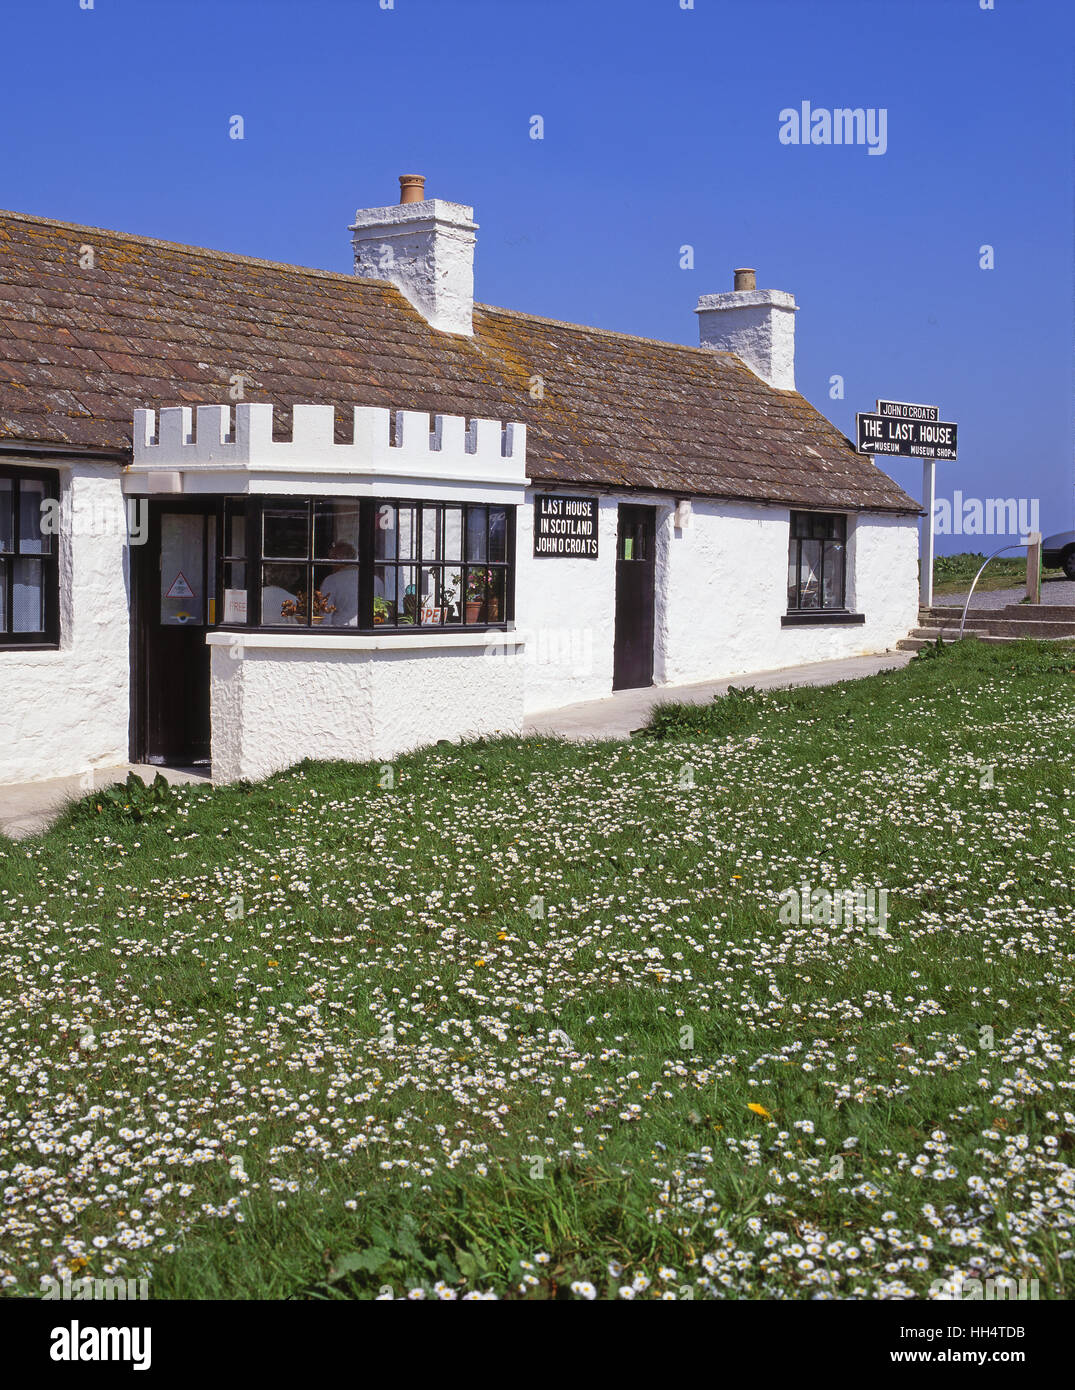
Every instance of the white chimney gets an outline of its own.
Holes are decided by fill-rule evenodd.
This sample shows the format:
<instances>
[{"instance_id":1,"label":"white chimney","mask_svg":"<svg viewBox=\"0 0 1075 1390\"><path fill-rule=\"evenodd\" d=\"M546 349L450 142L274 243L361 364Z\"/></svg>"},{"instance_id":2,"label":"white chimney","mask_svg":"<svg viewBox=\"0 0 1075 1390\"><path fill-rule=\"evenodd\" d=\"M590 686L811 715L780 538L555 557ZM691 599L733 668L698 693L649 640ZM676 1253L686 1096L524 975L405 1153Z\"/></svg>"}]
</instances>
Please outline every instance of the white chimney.
<instances>
[{"instance_id":1,"label":"white chimney","mask_svg":"<svg viewBox=\"0 0 1075 1390\"><path fill-rule=\"evenodd\" d=\"M475 222L472 207L424 197L424 178L413 176L401 176L401 204L357 211L353 227L354 274L392 282L433 327L444 332L473 336Z\"/></svg>"},{"instance_id":2,"label":"white chimney","mask_svg":"<svg viewBox=\"0 0 1075 1390\"><path fill-rule=\"evenodd\" d=\"M695 311L699 316L700 342L701 347L735 353L756 375L778 390L794 390L794 315L797 310L793 294L773 290L757 290L754 269L735 270L734 292L701 296Z\"/></svg>"}]
</instances>

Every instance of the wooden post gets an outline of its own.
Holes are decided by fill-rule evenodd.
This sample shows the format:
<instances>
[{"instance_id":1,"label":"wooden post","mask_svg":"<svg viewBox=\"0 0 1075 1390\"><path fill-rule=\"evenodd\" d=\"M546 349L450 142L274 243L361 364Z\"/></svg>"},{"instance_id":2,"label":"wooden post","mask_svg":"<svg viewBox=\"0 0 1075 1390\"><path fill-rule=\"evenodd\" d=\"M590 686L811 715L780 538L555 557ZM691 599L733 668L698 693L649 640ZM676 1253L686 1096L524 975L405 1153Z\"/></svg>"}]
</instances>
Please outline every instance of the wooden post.
<instances>
[{"instance_id":1,"label":"wooden post","mask_svg":"<svg viewBox=\"0 0 1075 1390\"><path fill-rule=\"evenodd\" d=\"M1041 532L1030 532L1028 538L1027 557L1026 597L1032 604L1041 604L1042 545L1042 537Z\"/></svg>"},{"instance_id":2,"label":"wooden post","mask_svg":"<svg viewBox=\"0 0 1075 1390\"><path fill-rule=\"evenodd\" d=\"M933 594L934 542L933 528L935 495L935 461L931 459L923 459L923 472L922 505L926 513L922 521L920 551L920 603L923 608L931 607Z\"/></svg>"}]
</instances>

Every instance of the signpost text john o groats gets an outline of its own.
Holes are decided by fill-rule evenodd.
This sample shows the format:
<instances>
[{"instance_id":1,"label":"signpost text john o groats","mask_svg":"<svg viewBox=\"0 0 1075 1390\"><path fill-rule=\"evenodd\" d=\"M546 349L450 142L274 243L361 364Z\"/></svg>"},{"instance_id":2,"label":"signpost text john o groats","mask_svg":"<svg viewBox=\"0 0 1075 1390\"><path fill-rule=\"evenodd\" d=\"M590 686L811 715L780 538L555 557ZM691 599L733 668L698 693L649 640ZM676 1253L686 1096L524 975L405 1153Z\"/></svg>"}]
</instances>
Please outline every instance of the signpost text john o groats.
<instances>
[{"instance_id":1,"label":"signpost text john o groats","mask_svg":"<svg viewBox=\"0 0 1075 1390\"><path fill-rule=\"evenodd\" d=\"M940 421L937 406L878 400L876 413L857 413L857 446L859 451L874 456L878 454L920 458L923 462L923 520L920 553L920 601L926 608L932 604L933 560L933 519L935 499L935 461L957 458L957 427L955 423Z\"/></svg>"},{"instance_id":2,"label":"signpost text john o groats","mask_svg":"<svg viewBox=\"0 0 1075 1390\"><path fill-rule=\"evenodd\" d=\"M534 557L573 557L596 558L598 554L598 503L596 498L586 498L536 494L534 508Z\"/></svg>"}]
</instances>

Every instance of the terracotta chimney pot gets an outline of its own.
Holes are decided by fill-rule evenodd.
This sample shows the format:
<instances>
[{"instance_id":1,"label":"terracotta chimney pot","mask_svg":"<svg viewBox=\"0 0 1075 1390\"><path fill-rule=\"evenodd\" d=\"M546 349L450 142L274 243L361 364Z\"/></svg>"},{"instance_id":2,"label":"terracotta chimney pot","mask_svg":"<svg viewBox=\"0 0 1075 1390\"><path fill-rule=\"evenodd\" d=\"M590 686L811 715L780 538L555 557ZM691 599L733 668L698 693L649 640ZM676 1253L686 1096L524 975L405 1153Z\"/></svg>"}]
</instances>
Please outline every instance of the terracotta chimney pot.
<instances>
[{"instance_id":1,"label":"terracotta chimney pot","mask_svg":"<svg viewBox=\"0 0 1075 1390\"><path fill-rule=\"evenodd\" d=\"M399 178L401 191L400 204L409 204L424 201L425 197L424 187L425 183L425 177L416 175L404 175Z\"/></svg>"}]
</instances>

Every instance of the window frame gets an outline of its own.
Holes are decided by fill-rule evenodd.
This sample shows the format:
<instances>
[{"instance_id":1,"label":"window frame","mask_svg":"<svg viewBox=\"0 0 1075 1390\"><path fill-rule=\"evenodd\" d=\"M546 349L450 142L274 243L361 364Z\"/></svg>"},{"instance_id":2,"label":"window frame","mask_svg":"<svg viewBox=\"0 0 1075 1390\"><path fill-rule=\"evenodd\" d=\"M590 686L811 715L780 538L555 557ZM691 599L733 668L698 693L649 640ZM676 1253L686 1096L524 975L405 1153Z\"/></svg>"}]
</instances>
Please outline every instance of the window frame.
<instances>
[{"instance_id":1,"label":"window frame","mask_svg":"<svg viewBox=\"0 0 1075 1390\"><path fill-rule=\"evenodd\" d=\"M0 549L0 583L4 585L3 604L3 625L0 629L0 650L56 650L60 646L59 575L61 534L56 532L49 535L49 548L42 552L25 552L21 550L19 493L21 481L30 481L44 484L43 498L60 503L60 475L57 470L29 468L2 463L0 467L0 478L12 480L12 549ZM14 578L15 562L20 558L41 561L43 573L44 626L24 633L10 630L14 619Z\"/></svg>"},{"instance_id":2,"label":"window frame","mask_svg":"<svg viewBox=\"0 0 1075 1390\"><path fill-rule=\"evenodd\" d=\"M787 578L791 571L793 552L795 557L796 601L793 605L789 599L786 611L787 617L799 621L822 620L828 616L848 615L850 611L847 605L847 581L848 517L846 513L809 511L795 508L789 514L788 562L785 577L785 593L788 589ZM816 541L820 546L818 569L818 604L805 607L802 602L803 585L802 548L804 541ZM824 606L826 564L830 547L840 546L842 602L838 605ZM817 521L825 521L836 534L826 536L796 535L797 521L801 518L809 519L809 529L813 530Z\"/></svg>"},{"instance_id":3,"label":"window frame","mask_svg":"<svg viewBox=\"0 0 1075 1390\"><path fill-rule=\"evenodd\" d=\"M516 552L516 505L508 503L380 496L374 498L333 495L258 495L226 496L216 562L219 567L218 590L223 615L226 566L245 565L247 613L254 616L245 623L219 621L217 627L237 632L298 633L332 636L385 635L390 633L419 634L506 629L514 620ZM311 622L313 614L307 612L303 621L264 622L261 614L264 564L290 564L304 568L310 584L317 566L335 562L313 556L315 507L317 503L347 504L358 510L358 557L343 563L358 570L358 622L354 625ZM457 567L462 573L463 593L460 597L460 622L429 624L401 622L398 608L393 622L374 623L374 570L385 568L444 571ZM305 509L307 516L307 558L266 557L263 552L264 514L274 509ZM462 512L460 560L422 559L423 510L459 507ZM377 560L374 541L379 509L387 506L396 509L395 524L398 543L399 508L417 508L413 561L397 558ZM470 569L503 571L504 610L495 620L467 624L465 609L467 576ZM467 534L471 509L485 508L485 561L467 560ZM491 508L505 512L504 561L488 560ZM245 512L245 555L230 554L228 517L234 507Z\"/></svg>"}]
</instances>

